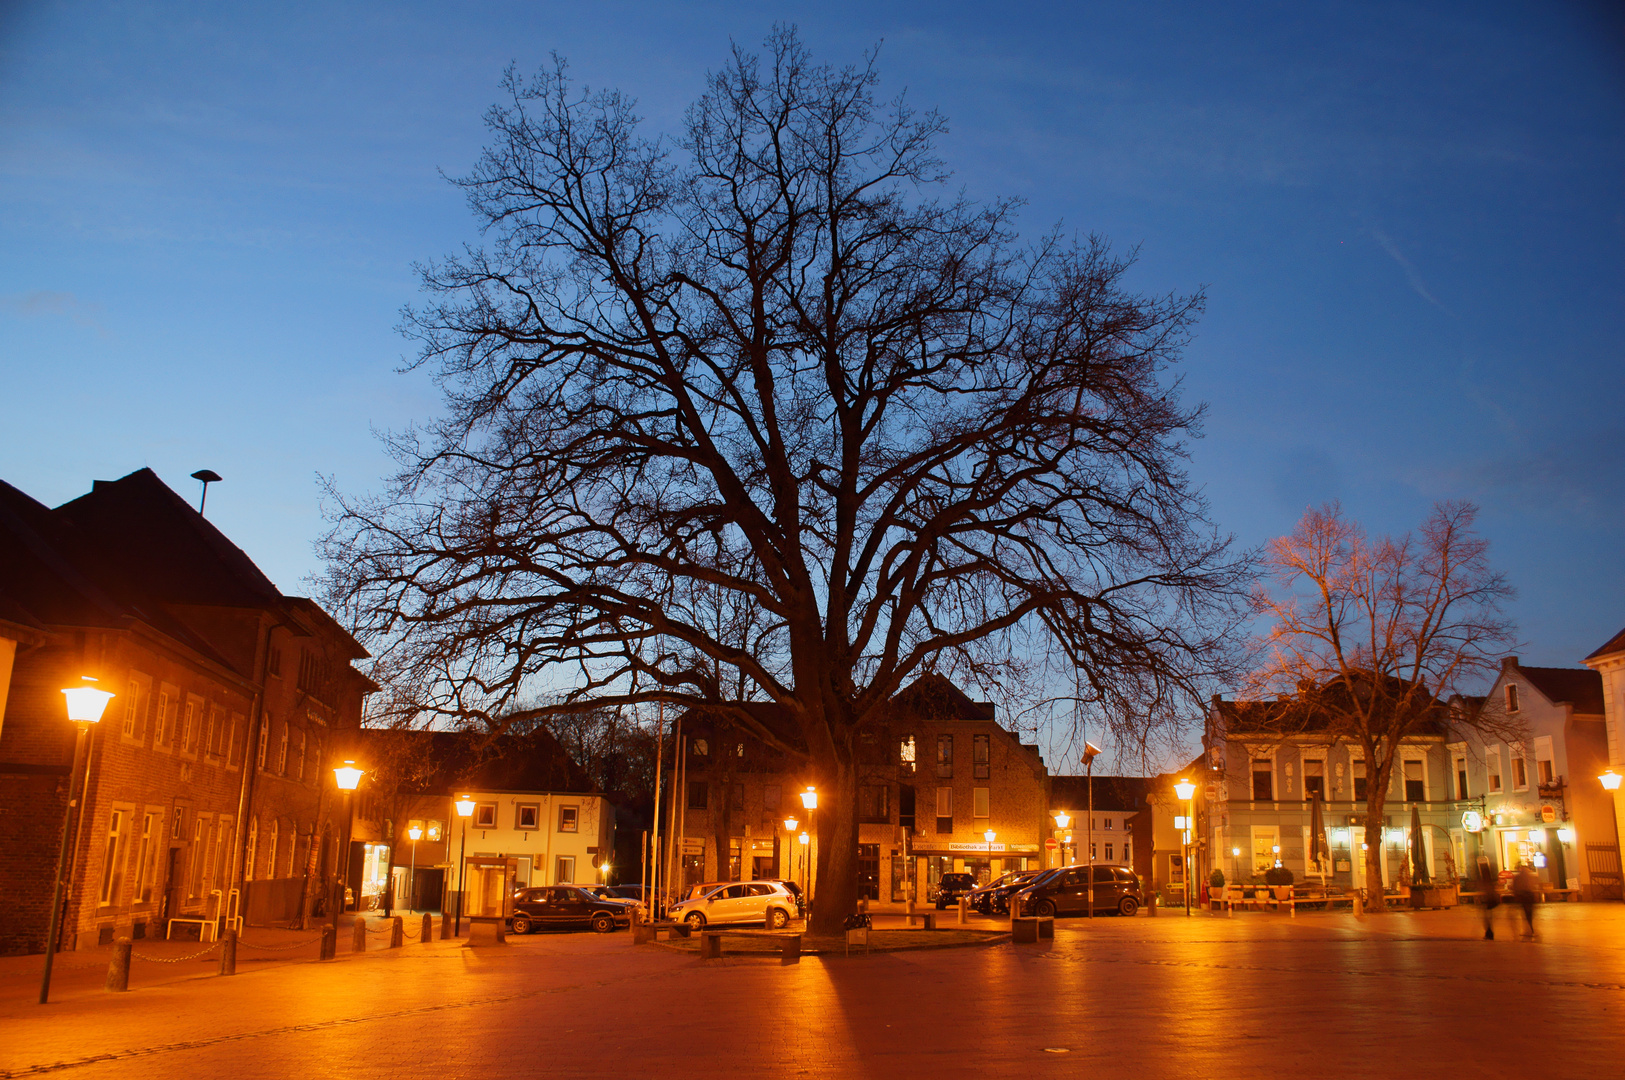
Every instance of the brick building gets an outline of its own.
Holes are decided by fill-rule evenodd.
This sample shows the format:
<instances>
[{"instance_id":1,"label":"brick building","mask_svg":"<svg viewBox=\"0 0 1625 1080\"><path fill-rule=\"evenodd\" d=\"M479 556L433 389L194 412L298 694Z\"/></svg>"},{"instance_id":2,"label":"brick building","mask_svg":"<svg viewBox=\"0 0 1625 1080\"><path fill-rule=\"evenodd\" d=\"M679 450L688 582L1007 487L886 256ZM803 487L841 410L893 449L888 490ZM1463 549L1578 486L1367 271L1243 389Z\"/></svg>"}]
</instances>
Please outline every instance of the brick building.
<instances>
[{"instance_id":1,"label":"brick building","mask_svg":"<svg viewBox=\"0 0 1625 1080\"><path fill-rule=\"evenodd\" d=\"M0 953L43 951L73 753L74 729L66 720L60 690L89 675L117 695L89 736L82 806L71 837L63 948L109 940L117 933L161 935L174 917L218 918L237 902L236 887L247 878L249 919L292 919L338 856L331 828L333 733L357 726L369 681L350 666L365 652L312 602L280 593L246 555L145 468L53 510L0 482L0 884L13 916L0 931Z\"/></svg>"},{"instance_id":2,"label":"brick building","mask_svg":"<svg viewBox=\"0 0 1625 1080\"><path fill-rule=\"evenodd\" d=\"M859 897L884 904L905 902L911 890L920 901L934 900L942 873L967 870L982 876L1039 865L1052 828L1048 772L1037 749L997 723L994 704L974 701L942 677L929 674L895 696L885 721L859 736ZM811 882L815 892L816 836L800 841L808 817L797 796L807 785L800 763L747 734L687 717L679 735L677 767L668 767L664 835L677 838L676 885L751 877L780 877ZM795 746L799 738L785 730L782 741ZM784 820L798 818L798 829L787 831ZM764 711L758 721L772 725L772 715Z\"/></svg>"}]
</instances>

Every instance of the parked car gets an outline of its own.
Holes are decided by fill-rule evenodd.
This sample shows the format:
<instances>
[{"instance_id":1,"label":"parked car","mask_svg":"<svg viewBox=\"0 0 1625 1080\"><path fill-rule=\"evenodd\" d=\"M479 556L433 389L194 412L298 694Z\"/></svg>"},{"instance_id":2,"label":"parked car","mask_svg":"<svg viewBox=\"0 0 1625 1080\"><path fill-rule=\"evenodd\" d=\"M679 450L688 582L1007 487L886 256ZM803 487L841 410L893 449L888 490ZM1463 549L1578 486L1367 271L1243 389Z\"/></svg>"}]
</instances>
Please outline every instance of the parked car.
<instances>
[{"instance_id":1,"label":"parked car","mask_svg":"<svg viewBox=\"0 0 1625 1080\"><path fill-rule=\"evenodd\" d=\"M589 927L596 932L605 933L630 924L632 908L637 906L629 901L596 897L584 887L567 885L524 889L514 901L514 911L507 924L514 934L527 934L538 929Z\"/></svg>"},{"instance_id":2,"label":"parked car","mask_svg":"<svg viewBox=\"0 0 1625 1080\"><path fill-rule=\"evenodd\" d=\"M1090 866L1079 864L1053 871L1023 888L1012 896L1011 903L1025 914L1044 916L1084 915L1088 908ZM1133 915L1144 902L1138 880L1129 867L1095 864L1093 868L1094 882L1094 912Z\"/></svg>"},{"instance_id":3,"label":"parked car","mask_svg":"<svg viewBox=\"0 0 1625 1080\"><path fill-rule=\"evenodd\" d=\"M677 902L682 902L698 898L721 886L728 884L730 882L714 881L697 883L678 896Z\"/></svg>"},{"instance_id":4,"label":"parked car","mask_svg":"<svg viewBox=\"0 0 1625 1080\"><path fill-rule=\"evenodd\" d=\"M613 892L621 898L642 904L648 902L647 889L643 884L623 884L612 887Z\"/></svg>"},{"instance_id":5,"label":"parked car","mask_svg":"<svg viewBox=\"0 0 1625 1080\"><path fill-rule=\"evenodd\" d=\"M1004 914L1007 910L1008 896L1030 884L1045 872L1038 870L1009 871L985 885L979 886L966 895L968 906L983 914Z\"/></svg>"},{"instance_id":6,"label":"parked car","mask_svg":"<svg viewBox=\"0 0 1625 1080\"><path fill-rule=\"evenodd\" d=\"M944 910L948 907L957 903L960 896L969 893L977 887L976 877L970 872L951 872L943 874L938 884L938 891L935 905L938 910Z\"/></svg>"},{"instance_id":7,"label":"parked car","mask_svg":"<svg viewBox=\"0 0 1625 1080\"><path fill-rule=\"evenodd\" d=\"M795 900L797 909L796 913L798 917L804 917L806 908L805 899L797 882L784 879L761 879L767 880L782 886Z\"/></svg>"},{"instance_id":8,"label":"parked car","mask_svg":"<svg viewBox=\"0 0 1625 1080\"><path fill-rule=\"evenodd\" d=\"M666 916L675 921L683 921L696 928L712 924L761 923L771 929L779 929L786 925L796 909L795 898L786 890L781 882L762 880L724 884L699 897L685 900L673 906Z\"/></svg>"}]
</instances>

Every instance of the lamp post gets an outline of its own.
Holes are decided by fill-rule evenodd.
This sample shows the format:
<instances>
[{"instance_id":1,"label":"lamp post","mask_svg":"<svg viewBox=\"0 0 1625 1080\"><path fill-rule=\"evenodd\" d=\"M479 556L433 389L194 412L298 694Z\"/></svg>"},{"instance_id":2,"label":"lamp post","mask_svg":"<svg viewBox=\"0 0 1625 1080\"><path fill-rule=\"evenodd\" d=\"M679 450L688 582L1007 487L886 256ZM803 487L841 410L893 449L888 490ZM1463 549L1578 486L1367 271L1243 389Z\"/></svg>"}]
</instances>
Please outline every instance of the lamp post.
<instances>
[{"instance_id":1,"label":"lamp post","mask_svg":"<svg viewBox=\"0 0 1625 1080\"><path fill-rule=\"evenodd\" d=\"M989 883L993 881L992 860L992 848L996 835L995 831L990 828L983 833L986 842L988 863Z\"/></svg>"},{"instance_id":2,"label":"lamp post","mask_svg":"<svg viewBox=\"0 0 1625 1080\"><path fill-rule=\"evenodd\" d=\"M1187 804L1187 813L1185 817L1185 828L1182 833L1184 878L1184 896L1187 918L1191 913L1192 868L1190 864L1190 855L1191 841L1194 823L1194 803L1195 784L1183 778L1175 784L1176 796Z\"/></svg>"},{"instance_id":3,"label":"lamp post","mask_svg":"<svg viewBox=\"0 0 1625 1080\"><path fill-rule=\"evenodd\" d=\"M50 920L46 942L45 960L39 1001L42 1005L47 1003L55 954L60 933L66 883L69 842L72 835L78 803L88 733L92 726L100 722L107 704L115 695L91 685L81 685L62 689L68 718L76 728L74 756L69 778L68 801L65 810ZM97 680L88 676L81 679L84 684L94 684Z\"/></svg>"},{"instance_id":4,"label":"lamp post","mask_svg":"<svg viewBox=\"0 0 1625 1080\"><path fill-rule=\"evenodd\" d=\"M1056 827L1057 835L1056 839L1058 855L1057 866L1063 866L1068 863L1065 857L1064 840L1062 835L1072 820L1070 815L1064 811L1057 811L1053 816Z\"/></svg>"},{"instance_id":5,"label":"lamp post","mask_svg":"<svg viewBox=\"0 0 1625 1080\"><path fill-rule=\"evenodd\" d=\"M810 831L816 831L816 819L815 812L818 806L818 794L815 786L809 784L806 790L800 794L800 798L809 815ZM807 846L803 852L803 860L806 876L805 890L808 895L808 905L810 909L811 902L810 836L808 832L802 832L800 842Z\"/></svg>"},{"instance_id":6,"label":"lamp post","mask_svg":"<svg viewBox=\"0 0 1625 1080\"><path fill-rule=\"evenodd\" d=\"M1089 879L1088 886L1088 899L1086 917L1093 918L1095 886L1093 868L1095 846L1092 835L1094 822L1093 813L1092 784L1092 762L1102 750L1086 740L1082 757L1087 773L1087 806L1086 811L1088 818L1086 829L1087 858Z\"/></svg>"},{"instance_id":7,"label":"lamp post","mask_svg":"<svg viewBox=\"0 0 1625 1080\"><path fill-rule=\"evenodd\" d=\"M799 843L802 848L802 860L803 878L802 889L809 909L811 904L810 889L810 878L809 855L810 847L809 834L804 831L799 834Z\"/></svg>"},{"instance_id":8,"label":"lamp post","mask_svg":"<svg viewBox=\"0 0 1625 1080\"><path fill-rule=\"evenodd\" d=\"M412 842L409 883L408 888L408 901L409 911L415 911L415 858L417 841L421 838L423 831L420 826L411 826L408 830L408 835Z\"/></svg>"},{"instance_id":9,"label":"lamp post","mask_svg":"<svg viewBox=\"0 0 1625 1080\"><path fill-rule=\"evenodd\" d=\"M364 773L353 761L346 759L342 765L334 769L336 787L343 793L344 819L343 838L335 865L335 896L332 904L331 921L336 942L340 911L343 907L346 887L344 867L348 861L352 823L352 795Z\"/></svg>"},{"instance_id":10,"label":"lamp post","mask_svg":"<svg viewBox=\"0 0 1625 1080\"><path fill-rule=\"evenodd\" d=\"M460 925L461 915L464 904L464 875L466 864L466 843L467 821L473 815L476 804L474 799L467 795L460 795L454 804L461 824L461 835L456 912L454 920L454 937L460 937Z\"/></svg>"}]
</instances>

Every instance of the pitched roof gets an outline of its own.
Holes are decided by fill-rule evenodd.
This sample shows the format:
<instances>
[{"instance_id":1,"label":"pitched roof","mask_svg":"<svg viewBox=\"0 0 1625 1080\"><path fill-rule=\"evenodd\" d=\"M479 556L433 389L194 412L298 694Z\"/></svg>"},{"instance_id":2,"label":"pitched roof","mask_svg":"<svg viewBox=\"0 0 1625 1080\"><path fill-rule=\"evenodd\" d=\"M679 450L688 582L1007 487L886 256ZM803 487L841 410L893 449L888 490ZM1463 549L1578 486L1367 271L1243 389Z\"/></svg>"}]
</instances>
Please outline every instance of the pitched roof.
<instances>
[{"instance_id":1,"label":"pitched roof","mask_svg":"<svg viewBox=\"0 0 1625 1080\"><path fill-rule=\"evenodd\" d=\"M358 734L372 771L387 784L398 785L401 792L419 794L456 794L458 789L493 791L552 791L589 792L593 788L586 774L551 733L539 727L523 734L486 735L474 732L427 730L364 729Z\"/></svg>"},{"instance_id":2,"label":"pitched roof","mask_svg":"<svg viewBox=\"0 0 1625 1080\"><path fill-rule=\"evenodd\" d=\"M1621 630L1601 646L1586 656L1586 661L1621 652L1625 652L1625 628Z\"/></svg>"},{"instance_id":3,"label":"pitched roof","mask_svg":"<svg viewBox=\"0 0 1625 1080\"><path fill-rule=\"evenodd\" d=\"M1601 674L1589 668L1528 667L1520 665L1517 669L1533 686L1554 703L1566 702L1571 704L1577 713L1600 715L1604 714L1604 698Z\"/></svg>"}]
</instances>

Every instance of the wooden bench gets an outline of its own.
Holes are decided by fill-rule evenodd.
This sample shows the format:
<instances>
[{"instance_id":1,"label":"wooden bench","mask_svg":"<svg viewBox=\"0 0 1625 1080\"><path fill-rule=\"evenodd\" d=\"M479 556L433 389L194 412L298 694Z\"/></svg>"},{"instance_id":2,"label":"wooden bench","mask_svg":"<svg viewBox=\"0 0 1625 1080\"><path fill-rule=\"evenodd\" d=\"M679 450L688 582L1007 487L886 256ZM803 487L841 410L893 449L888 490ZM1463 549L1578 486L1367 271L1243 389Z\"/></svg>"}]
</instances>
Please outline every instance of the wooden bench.
<instances>
[{"instance_id":1,"label":"wooden bench","mask_svg":"<svg viewBox=\"0 0 1625 1080\"><path fill-rule=\"evenodd\" d=\"M782 934L743 933L733 932L733 936L744 936L756 939L767 937L779 940L781 960L785 963L799 963L801 951L802 935L798 933ZM701 960L721 959L722 954L722 939L730 934L729 931L710 929L701 930L699 952Z\"/></svg>"}]
</instances>

